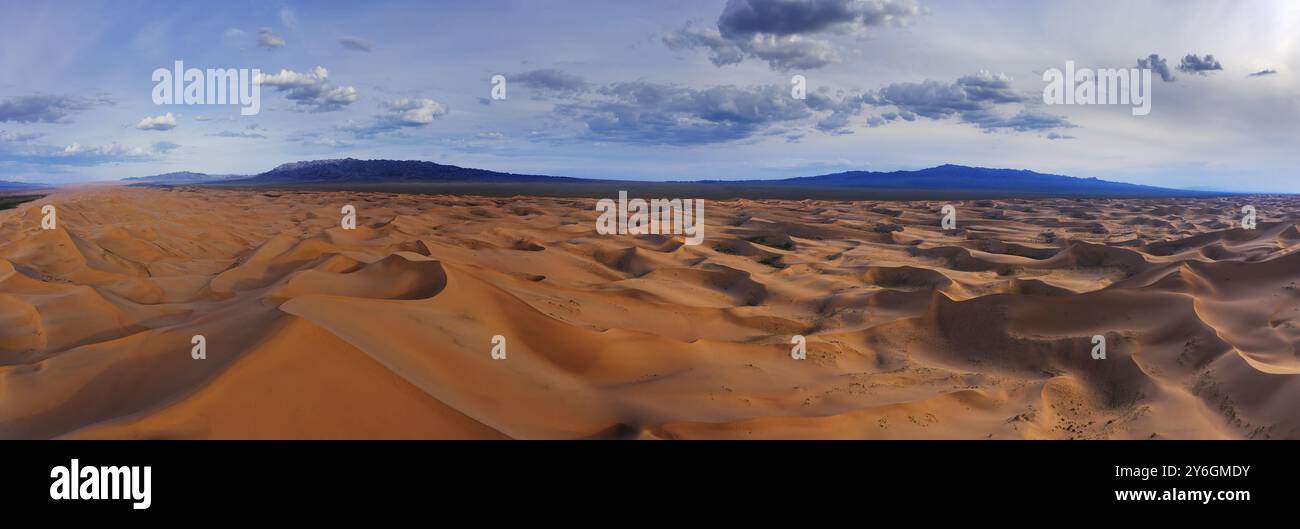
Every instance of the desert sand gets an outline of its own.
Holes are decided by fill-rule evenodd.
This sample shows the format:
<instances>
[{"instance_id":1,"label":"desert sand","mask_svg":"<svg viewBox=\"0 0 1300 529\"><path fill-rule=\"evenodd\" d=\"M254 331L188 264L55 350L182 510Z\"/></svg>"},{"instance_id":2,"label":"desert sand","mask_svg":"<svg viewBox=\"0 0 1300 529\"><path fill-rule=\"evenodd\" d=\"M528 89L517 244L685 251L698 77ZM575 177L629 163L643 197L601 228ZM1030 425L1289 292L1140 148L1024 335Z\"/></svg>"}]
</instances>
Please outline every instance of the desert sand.
<instances>
[{"instance_id":1,"label":"desert sand","mask_svg":"<svg viewBox=\"0 0 1300 529\"><path fill-rule=\"evenodd\" d=\"M1103 439L1300 438L1300 239L1298 198L957 200L958 229L940 230L940 202L709 201L704 244L685 246L681 236L597 235L593 200L198 189L99 188L62 191L0 214L0 438L620 438ZM1239 210L1246 202L1259 208L1258 228L1241 229ZM338 225L342 204L358 208L358 229ZM41 230L41 206L57 205L57 228ZM807 359L791 358L792 336L807 336ZM206 338L206 359L191 358L192 336ZM491 358L494 335L507 338L506 359ZM1093 359L1093 335L1106 337L1107 358Z\"/></svg>"}]
</instances>

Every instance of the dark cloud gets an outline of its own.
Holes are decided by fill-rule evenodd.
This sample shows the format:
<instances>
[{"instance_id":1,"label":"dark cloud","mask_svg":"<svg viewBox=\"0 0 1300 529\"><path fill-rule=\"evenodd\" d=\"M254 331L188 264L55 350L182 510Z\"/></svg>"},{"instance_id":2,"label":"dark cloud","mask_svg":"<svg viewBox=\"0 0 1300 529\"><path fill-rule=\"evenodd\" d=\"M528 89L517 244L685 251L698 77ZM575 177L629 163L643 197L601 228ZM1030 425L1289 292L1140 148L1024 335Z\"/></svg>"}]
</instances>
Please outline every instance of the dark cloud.
<instances>
[{"instance_id":1,"label":"dark cloud","mask_svg":"<svg viewBox=\"0 0 1300 529\"><path fill-rule=\"evenodd\" d=\"M977 74L964 76L951 83L929 80L918 83L908 82L891 84L875 92L863 95L863 101L873 106L893 106L897 111L869 118L867 125L877 127L899 119L912 122L918 116L934 120L954 118L963 123L971 124L986 131L1011 130L1020 132L1074 127L1065 117L1023 109L1008 118L996 109L998 105L1029 103L1030 99L1015 92L1011 87L1011 80L1005 75L981 72Z\"/></svg>"},{"instance_id":2,"label":"dark cloud","mask_svg":"<svg viewBox=\"0 0 1300 529\"><path fill-rule=\"evenodd\" d=\"M1223 69L1221 64L1211 55L1207 54L1203 58L1193 54L1187 54L1181 61L1177 70L1187 73L1205 75L1209 72Z\"/></svg>"},{"instance_id":3,"label":"dark cloud","mask_svg":"<svg viewBox=\"0 0 1300 529\"><path fill-rule=\"evenodd\" d=\"M1016 115L1005 117L993 111L985 110L963 114L961 118L963 122L972 124L986 131L1005 130L1013 130L1019 132L1023 132L1075 127L1064 117L1039 112L1026 109L1022 109Z\"/></svg>"},{"instance_id":4,"label":"dark cloud","mask_svg":"<svg viewBox=\"0 0 1300 529\"><path fill-rule=\"evenodd\" d=\"M865 103L861 94L853 94L842 92L832 94L828 88L807 94L806 104L811 110L830 113L813 126L820 131L833 134L847 134L852 132L850 128L851 120L860 113Z\"/></svg>"},{"instance_id":5,"label":"dark cloud","mask_svg":"<svg viewBox=\"0 0 1300 529\"><path fill-rule=\"evenodd\" d=\"M836 135L852 133L856 121L867 108L886 107L881 114L867 118L866 125L876 127L898 120L913 121L921 117L937 120L952 118L987 131L1042 131L1074 127L1066 118L1022 108L1033 99L1014 91L1009 77L982 71L950 82L894 83L876 91L862 92L823 87L807 93L805 99L795 99L787 86L717 86L701 89L643 81L588 86L584 96L554 106L555 128L533 138L564 142L574 140L661 145L693 145L735 142L777 135L796 142L810 131ZM999 112L1005 104L1022 107L1017 113Z\"/></svg>"},{"instance_id":6,"label":"dark cloud","mask_svg":"<svg viewBox=\"0 0 1300 529\"><path fill-rule=\"evenodd\" d=\"M535 70L514 74L507 77L508 81L540 90L550 95L572 96L586 91L590 88L587 82L580 76L552 68Z\"/></svg>"},{"instance_id":7,"label":"dark cloud","mask_svg":"<svg viewBox=\"0 0 1300 529\"><path fill-rule=\"evenodd\" d=\"M1165 82L1173 82L1175 78L1167 63L1167 60L1154 53L1145 58L1137 60L1137 66L1141 69L1149 69L1156 73Z\"/></svg>"},{"instance_id":8,"label":"dark cloud","mask_svg":"<svg viewBox=\"0 0 1300 529\"><path fill-rule=\"evenodd\" d=\"M720 66L739 63L743 61L748 51L735 42L723 38L717 28L705 28L688 25L682 29L665 34L662 39L665 45L676 51L696 49L709 49L709 59L716 66Z\"/></svg>"},{"instance_id":9,"label":"dark cloud","mask_svg":"<svg viewBox=\"0 0 1300 529\"><path fill-rule=\"evenodd\" d=\"M1274 75L1279 72L1275 69L1266 69L1258 71L1249 74L1250 77L1260 77L1270 75Z\"/></svg>"},{"instance_id":10,"label":"dark cloud","mask_svg":"<svg viewBox=\"0 0 1300 529\"><path fill-rule=\"evenodd\" d=\"M666 34L662 40L672 50L708 49L710 61L717 67L740 63L747 57L766 61L772 69L784 71L795 69L814 69L840 61L839 55L829 43L818 40L805 40L795 36L784 37L771 35L756 35L750 39L737 41L724 38L717 29L688 26L680 30Z\"/></svg>"},{"instance_id":11,"label":"dark cloud","mask_svg":"<svg viewBox=\"0 0 1300 529\"><path fill-rule=\"evenodd\" d=\"M1073 136L1062 134L1055 132L1049 132L1046 136L1047 139L1052 140L1066 140L1075 139L1075 137Z\"/></svg>"},{"instance_id":12,"label":"dark cloud","mask_svg":"<svg viewBox=\"0 0 1300 529\"><path fill-rule=\"evenodd\" d=\"M258 36L256 40L258 46L268 50L272 50L284 47L286 43L283 38L280 37L273 34L272 29L268 27L263 27L258 29Z\"/></svg>"},{"instance_id":13,"label":"dark cloud","mask_svg":"<svg viewBox=\"0 0 1300 529\"><path fill-rule=\"evenodd\" d=\"M845 34L862 35L868 28L906 25L923 11L914 0L729 0L714 27L686 26L663 36L663 43L673 50L706 49L709 53L709 59L717 66L736 64L749 57L765 61L775 70L814 69L840 61L840 55L829 42L808 37L827 34Z\"/></svg>"},{"instance_id":14,"label":"dark cloud","mask_svg":"<svg viewBox=\"0 0 1300 529\"><path fill-rule=\"evenodd\" d=\"M1010 79L1003 75L983 72L977 74L965 76L952 83L928 80L918 83L907 82L890 84L875 94L867 96L869 102L875 105L891 105L902 111L933 119L942 119L957 115L990 110L996 104L1025 102L1025 97L1017 94L1011 89Z\"/></svg>"},{"instance_id":15,"label":"dark cloud","mask_svg":"<svg viewBox=\"0 0 1300 529\"><path fill-rule=\"evenodd\" d=\"M368 40L356 37L347 36L338 39L339 44L345 48L353 51L368 52L373 51L373 44Z\"/></svg>"},{"instance_id":16,"label":"dark cloud","mask_svg":"<svg viewBox=\"0 0 1300 529\"><path fill-rule=\"evenodd\" d=\"M180 145L169 141L158 141L152 143L152 150L157 153L164 154L168 153L180 147Z\"/></svg>"},{"instance_id":17,"label":"dark cloud","mask_svg":"<svg viewBox=\"0 0 1300 529\"><path fill-rule=\"evenodd\" d=\"M869 27L898 26L905 24L920 14L920 6L914 0L875 0L871 1L851 0L729 0L717 22L720 33L730 40L746 40L758 34L782 36L802 35L818 33L860 33Z\"/></svg>"},{"instance_id":18,"label":"dark cloud","mask_svg":"<svg viewBox=\"0 0 1300 529\"><path fill-rule=\"evenodd\" d=\"M578 135L585 140L610 142L673 145L691 145L721 143L747 139L770 130L773 126L810 117L812 113L804 102L791 97L787 89L778 86L750 87L720 86L700 90L672 85L635 81L609 85L598 89L599 97L596 101L558 105L556 111L558 115L576 122L582 127Z\"/></svg>"},{"instance_id":19,"label":"dark cloud","mask_svg":"<svg viewBox=\"0 0 1300 529\"><path fill-rule=\"evenodd\" d=\"M107 98L90 99L78 97L46 95L25 96L9 97L0 102L0 122L35 123L70 123L69 115L76 112L86 110L95 106L112 104Z\"/></svg>"},{"instance_id":20,"label":"dark cloud","mask_svg":"<svg viewBox=\"0 0 1300 529\"><path fill-rule=\"evenodd\" d=\"M900 119L910 122L917 120L917 116L911 112L903 111L901 112L887 112L868 118L867 123L869 127L878 127Z\"/></svg>"},{"instance_id":21,"label":"dark cloud","mask_svg":"<svg viewBox=\"0 0 1300 529\"><path fill-rule=\"evenodd\" d=\"M841 100L832 110L832 115L821 124L832 127L847 122L847 118L855 115L864 104L895 107L899 111L872 117L867 124L871 126L878 126L900 119L911 122L918 116L934 119L944 119L954 116L961 116L964 122L989 124L986 128L1010 128L994 126L996 113L992 111L997 104L1026 103L1027 98L1015 92L1011 86L1011 80L1004 75L981 72L961 77L956 82L944 82L929 80L918 83L893 83L875 92ZM809 106L815 109L826 107L810 94Z\"/></svg>"},{"instance_id":22,"label":"dark cloud","mask_svg":"<svg viewBox=\"0 0 1300 529\"><path fill-rule=\"evenodd\" d=\"M965 92L967 99L974 101L991 103L995 104L1018 103L1025 101L1025 97L1018 94L1011 88L1011 79L1004 75L983 71L979 73L960 77L955 84Z\"/></svg>"}]
</instances>

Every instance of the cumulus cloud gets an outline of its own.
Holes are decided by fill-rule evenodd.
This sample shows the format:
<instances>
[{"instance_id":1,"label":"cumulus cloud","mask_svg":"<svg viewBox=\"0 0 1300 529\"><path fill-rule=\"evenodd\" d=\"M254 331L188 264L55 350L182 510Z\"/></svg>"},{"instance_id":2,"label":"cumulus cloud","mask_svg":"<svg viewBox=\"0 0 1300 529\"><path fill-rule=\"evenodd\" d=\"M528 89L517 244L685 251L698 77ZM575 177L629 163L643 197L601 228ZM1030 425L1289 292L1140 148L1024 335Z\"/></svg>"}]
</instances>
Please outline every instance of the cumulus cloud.
<instances>
[{"instance_id":1,"label":"cumulus cloud","mask_svg":"<svg viewBox=\"0 0 1300 529\"><path fill-rule=\"evenodd\" d=\"M445 115L450 111L447 106L434 100L426 98L404 98L381 104L390 112L384 118L399 126L423 126L432 123L434 119Z\"/></svg>"},{"instance_id":2,"label":"cumulus cloud","mask_svg":"<svg viewBox=\"0 0 1300 529\"><path fill-rule=\"evenodd\" d=\"M1222 65L1211 55L1207 54L1203 58L1193 54L1187 54L1181 61L1178 67L1179 70L1186 73L1204 75L1211 71L1223 70Z\"/></svg>"},{"instance_id":3,"label":"cumulus cloud","mask_svg":"<svg viewBox=\"0 0 1300 529\"><path fill-rule=\"evenodd\" d=\"M86 110L95 106L105 104L112 104L107 98L90 99L78 97L50 95L34 95L9 97L0 102L0 122L33 123L70 123L69 115L76 112Z\"/></svg>"},{"instance_id":4,"label":"cumulus cloud","mask_svg":"<svg viewBox=\"0 0 1300 529\"><path fill-rule=\"evenodd\" d=\"M45 164L79 166L88 166L112 163L149 161L157 159L159 154L164 154L174 149L176 145L168 142L156 142L150 148L126 146L116 142L104 145L85 145L75 142L60 149L43 147L27 154L27 160Z\"/></svg>"},{"instance_id":5,"label":"cumulus cloud","mask_svg":"<svg viewBox=\"0 0 1300 529\"><path fill-rule=\"evenodd\" d=\"M403 128L422 127L429 125L436 119L448 114L450 110L447 105L429 98L402 98L384 102L379 105L387 112L374 117L374 121L368 124L351 121L339 129L360 138L370 138L383 133L392 132Z\"/></svg>"},{"instance_id":6,"label":"cumulus cloud","mask_svg":"<svg viewBox=\"0 0 1300 529\"><path fill-rule=\"evenodd\" d=\"M986 131L1003 129L1023 132L1075 127L1066 118L1027 109L1022 109L1016 114L1009 117L1004 117L994 111L982 111L963 114L962 121L973 124Z\"/></svg>"},{"instance_id":7,"label":"cumulus cloud","mask_svg":"<svg viewBox=\"0 0 1300 529\"><path fill-rule=\"evenodd\" d=\"M893 83L873 93L863 94L863 102L875 106L893 106L897 111L869 119L868 126L880 126L898 119L912 121L918 116L934 120L953 118L986 131L1011 130L1020 132L1074 127L1069 121L1062 117L1025 109L1008 117L997 110L998 105L1029 103L1030 99L1014 91L1011 86L1011 79L1004 75L983 71L977 74L964 76L951 83L929 80L918 83L912 82Z\"/></svg>"},{"instance_id":8,"label":"cumulus cloud","mask_svg":"<svg viewBox=\"0 0 1300 529\"><path fill-rule=\"evenodd\" d=\"M718 21L718 29L729 38L745 38L758 34L768 34L782 36L824 32L862 34L870 27L899 26L906 24L921 13L921 7L913 0L729 0Z\"/></svg>"},{"instance_id":9,"label":"cumulus cloud","mask_svg":"<svg viewBox=\"0 0 1300 529\"><path fill-rule=\"evenodd\" d=\"M373 45L370 41L357 37L347 36L338 39L339 44L345 48L353 51L366 52L371 52L373 49Z\"/></svg>"},{"instance_id":10,"label":"cumulus cloud","mask_svg":"<svg viewBox=\"0 0 1300 529\"><path fill-rule=\"evenodd\" d=\"M1166 59L1162 58L1157 54L1152 53L1145 59L1141 58L1137 60L1137 66L1141 69L1150 69L1159 76L1165 82L1173 82L1175 77L1169 67Z\"/></svg>"},{"instance_id":11,"label":"cumulus cloud","mask_svg":"<svg viewBox=\"0 0 1300 529\"><path fill-rule=\"evenodd\" d=\"M774 85L741 87L728 85L700 88L638 80L593 86L578 76L555 70L539 70L542 74L528 76L529 83L554 91L568 90L577 94L554 105L548 126L529 135L534 140L564 142L573 140L656 145L695 145L744 141L776 134L796 142L809 131L836 135L853 133L855 126L879 127L898 120L913 121L922 118L937 120L951 119L987 131L1045 131L1075 127L1066 118L1033 110L1034 98L1016 91L1009 76L983 71L948 82L929 80L917 83L895 83L867 92L823 87L807 92L804 99L793 98L787 85ZM881 112L860 122L860 118L868 108L879 108ZM353 130L371 134L373 127L359 127Z\"/></svg>"},{"instance_id":12,"label":"cumulus cloud","mask_svg":"<svg viewBox=\"0 0 1300 529\"><path fill-rule=\"evenodd\" d=\"M164 131L173 129L177 126L177 122L175 116L169 112L159 116L146 117L136 124L135 128L139 130L145 130Z\"/></svg>"},{"instance_id":13,"label":"cumulus cloud","mask_svg":"<svg viewBox=\"0 0 1300 529\"><path fill-rule=\"evenodd\" d=\"M814 69L840 61L840 56L828 42L817 40L807 40L797 35L784 36L757 34L742 40L727 39L717 28L703 28L689 25L682 29L665 35L662 41L672 50L706 49L710 60L716 67L739 63L748 57L766 61L772 69L786 71L794 69Z\"/></svg>"},{"instance_id":14,"label":"cumulus cloud","mask_svg":"<svg viewBox=\"0 0 1300 529\"><path fill-rule=\"evenodd\" d=\"M167 142L156 142L150 147L139 147L127 146L116 142L100 145L87 145L77 142L61 146L36 141L44 135L35 133L12 133L0 130L0 158L8 163L31 164L42 166L91 166L109 163L132 162L155 160L160 155L175 149L178 145Z\"/></svg>"},{"instance_id":15,"label":"cumulus cloud","mask_svg":"<svg viewBox=\"0 0 1300 529\"><path fill-rule=\"evenodd\" d=\"M805 103L811 110L830 113L818 121L814 127L820 131L838 135L851 133L850 125L852 119L862 111L865 101L861 94L853 94L842 91L832 94L830 89L824 89L808 93Z\"/></svg>"},{"instance_id":16,"label":"cumulus cloud","mask_svg":"<svg viewBox=\"0 0 1300 529\"><path fill-rule=\"evenodd\" d=\"M729 0L714 27L686 26L663 36L663 44L674 50L705 49L712 63L719 67L741 62L748 57L766 61L774 70L814 69L842 60L830 42L809 37L834 34L862 36L871 28L907 25L923 12L915 0Z\"/></svg>"},{"instance_id":17,"label":"cumulus cloud","mask_svg":"<svg viewBox=\"0 0 1300 529\"><path fill-rule=\"evenodd\" d=\"M1274 75L1279 72L1275 69L1266 69L1258 71L1249 74L1250 77L1260 77L1270 75Z\"/></svg>"},{"instance_id":18,"label":"cumulus cloud","mask_svg":"<svg viewBox=\"0 0 1300 529\"><path fill-rule=\"evenodd\" d=\"M554 127L531 136L536 140L567 141L577 138L588 141L661 145L695 145L743 141L775 134L797 141L810 131L836 135L852 133L855 125L880 126L896 121L914 121L919 118L938 120L951 119L989 131L1044 131L1074 127L1067 119L1027 108L1035 99L1014 91L1010 77L984 71L949 82L892 83L878 90L863 92L822 87L807 93L804 100L793 98L785 85L739 87L730 85L696 88L642 81L623 82L604 85L585 85L585 94L553 106ZM867 108L880 108L883 112L858 122Z\"/></svg>"},{"instance_id":19,"label":"cumulus cloud","mask_svg":"<svg viewBox=\"0 0 1300 529\"><path fill-rule=\"evenodd\" d=\"M272 29L268 27L263 27L258 29L258 35L256 41L258 46L268 50L272 50L284 47L286 43L284 39L278 36L274 35Z\"/></svg>"},{"instance_id":20,"label":"cumulus cloud","mask_svg":"<svg viewBox=\"0 0 1300 529\"><path fill-rule=\"evenodd\" d=\"M589 89L588 83L580 76L552 68L535 70L514 74L507 77L508 81L536 89L548 95L570 96L585 92Z\"/></svg>"},{"instance_id":21,"label":"cumulus cloud","mask_svg":"<svg viewBox=\"0 0 1300 529\"><path fill-rule=\"evenodd\" d=\"M590 101L557 105L557 114L579 124L578 136L588 140L609 142L672 145L690 145L728 142L749 138L783 123L810 117L812 113L802 101L791 98L784 86L747 87L721 86L699 89L640 81L613 84L599 88L597 97Z\"/></svg>"},{"instance_id":22,"label":"cumulus cloud","mask_svg":"<svg viewBox=\"0 0 1300 529\"><path fill-rule=\"evenodd\" d=\"M987 71L972 75L964 76L951 83L929 80L918 83L909 82L895 83L886 86L873 95L868 96L870 103L877 105L893 105L901 111L911 113L932 119L941 119L965 113L988 110L995 104L1024 102L1026 97L1016 94L1011 88L1011 79L1002 74L994 74Z\"/></svg>"},{"instance_id":23,"label":"cumulus cloud","mask_svg":"<svg viewBox=\"0 0 1300 529\"><path fill-rule=\"evenodd\" d=\"M275 74L259 74L255 81L263 86L273 87L276 91L286 93L286 98L293 101L301 107L311 112L321 112L336 111L360 99L357 90L350 86L335 86L328 82L328 70L317 65L311 72L301 73L285 69Z\"/></svg>"},{"instance_id":24,"label":"cumulus cloud","mask_svg":"<svg viewBox=\"0 0 1300 529\"><path fill-rule=\"evenodd\" d=\"M115 142L107 145L93 146L84 146L75 142L63 148L62 153L66 155L74 155L91 154L109 156L136 157L147 156L151 151L138 147L127 147Z\"/></svg>"}]
</instances>

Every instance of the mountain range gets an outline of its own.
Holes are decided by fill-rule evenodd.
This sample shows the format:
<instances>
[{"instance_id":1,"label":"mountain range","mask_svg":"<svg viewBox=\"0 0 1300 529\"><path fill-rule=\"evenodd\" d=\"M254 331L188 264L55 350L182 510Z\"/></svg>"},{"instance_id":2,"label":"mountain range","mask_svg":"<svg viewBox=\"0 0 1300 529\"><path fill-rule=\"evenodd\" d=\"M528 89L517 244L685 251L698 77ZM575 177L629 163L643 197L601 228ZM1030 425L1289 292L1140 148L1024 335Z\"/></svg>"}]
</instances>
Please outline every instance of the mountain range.
<instances>
[{"instance_id":1,"label":"mountain range","mask_svg":"<svg viewBox=\"0 0 1300 529\"><path fill-rule=\"evenodd\" d=\"M984 168L949 164L918 170L882 172L854 171L772 180L711 180L660 182L636 182L508 173L421 161L401 160L363 160L347 158L285 163L271 170L253 176L217 175L185 172L125 179L136 184L197 184L243 186L314 186L345 187L351 185L429 185L528 184L532 187L557 185L628 186L646 187L665 186L677 187L706 186L712 189L761 189L784 193L796 190L819 191L820 196L834 190L851 190L854 195L877 192L887 195L936 193L978 196L1194 196L1224 193L1210 191L1173 189L1015 169Z\"/></svg>"},{"instance_id":2,"label":"mountain range","mask_svg":"<svg viewBox=\"0 0 1300 529\"><path fill-rule=\"evenodd\" d=\"M0 191L11 191L48 188L52 186L47 184L6 181L0 180Z\"/></svg>"},{"instance_id":3,"label":"mountain range","mask_svg":"<svg viewBox=\"0 0 1300 529\"><path fill-rule=\"evenodd\" d=\"M1171 193L1196 194L1196 191L1173 189L1088 178L1082 178L1017 169L1000 169L946 164L930 168L885 172L851 171L805 177L799 177L775 180L749 180L731 181L705 180L698 183L742 185L900 189L955 189L997 192L1001 191L1082 194L1162 195Z\"/></svg>"}]
</instances>

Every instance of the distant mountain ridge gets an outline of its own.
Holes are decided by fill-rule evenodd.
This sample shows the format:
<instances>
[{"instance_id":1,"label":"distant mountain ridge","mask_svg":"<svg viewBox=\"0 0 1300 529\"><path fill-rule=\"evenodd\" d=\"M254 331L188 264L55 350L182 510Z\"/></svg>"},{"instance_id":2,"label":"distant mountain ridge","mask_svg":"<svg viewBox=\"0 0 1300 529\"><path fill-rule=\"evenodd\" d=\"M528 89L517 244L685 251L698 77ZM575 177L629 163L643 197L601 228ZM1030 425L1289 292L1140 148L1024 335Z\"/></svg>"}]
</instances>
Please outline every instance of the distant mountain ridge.
<instances>
[{"instance_id":1,"label":"distant mountain ridge","mask_svg":"<svg viewBox=\"0 0 1300 529\"><path fill-rule=\"evenodd\" d=\"M517 174L439 164L427 161L395 160L362 160L347 158L294 162L283 164L271 170L251 177L230 181L231 184L327 184L350 183L402 183L425 182L540 182L555 181L582 182L582 179L537 175Z\"/></svg>"},{"instance_id":2,"label":"distant mountain ridge","mask_svg":"<svg viewBox=\"0 0 1300 529\"><path fill-rule=\"evenodd\" d=\"M775 180L751 180L733 181L705 180L698 183L811 187L961 190L987 192L1010 191L1018 193L1049 194L1061 193L1072 194L1158 195L1163 197L1171 194L1192 195L1207 193L1195 191L1166 188L1037 172L1023 169L1000 169L947 164L924 169L884 172L852 171L805 177L799 177Z\"/></svg>"},{"instance_id":3,"label":"distant mountain ridge","mask_svg":"<svg viewBox=\"0 0 1300 529\"><path fill-rule=\"evenodd\" d=\"M1108 196L1143 197L1206 196L1226 193L1221 191L1183 190L1037 172L1028 170L987 168L947 164L924 169L885 172L851 171L814 176L769 180L710 180L654 182L595 179L508 173L414 160L366 160L344 158L290 162L253 176L215 176L198 173L172 173L128 180L144 184L183 183L242 186L340 186L370 184L532 184L527 190L552 190L551 185L634 186L643 189L655 187L685 187L687 192L697 186L747 193L755 191L836 196L837 190L852 191L853 196L879 194L883 196L970 196L974 197L1013 196ZM556 187L561 190L574 188Z\"/></svg>"},{"instance_id":4,"label":"distant mountain ridge","mask_svg":"<svg viewBox=\"0 0 1300 529\"><path fill-rule=\"evenodd\" d=\"M50 188L54 186L47 184L6 181L0 180L0 190L4 190L6 191L13 190L40 189Z\"/></svg>"}]
</instances>

